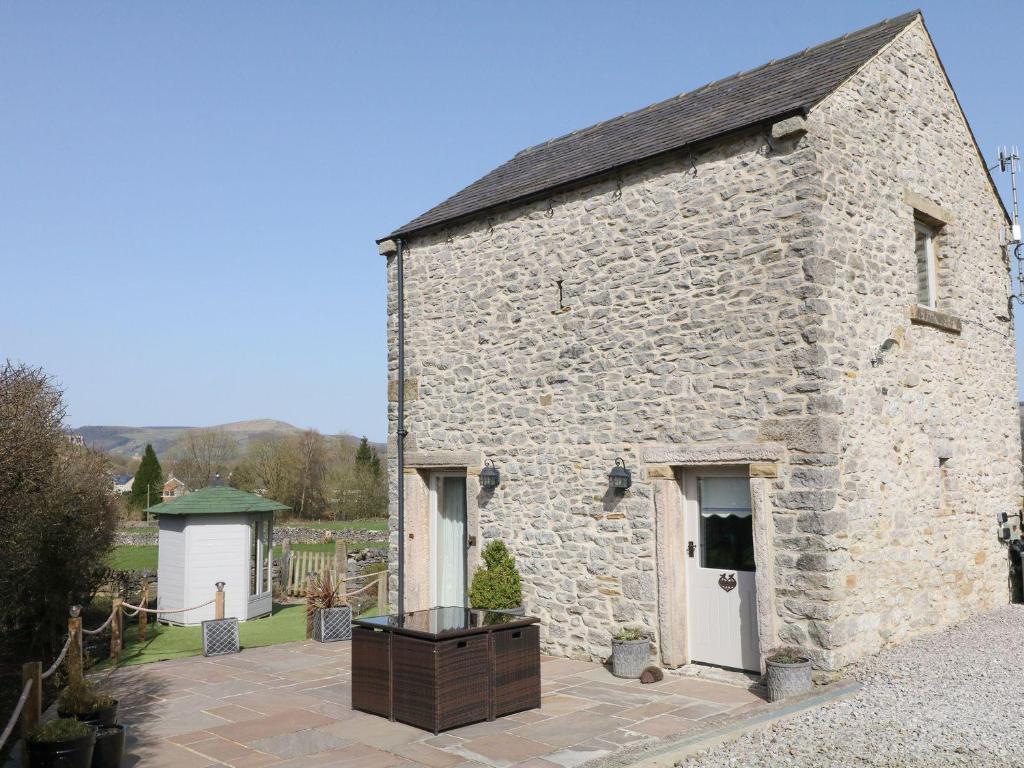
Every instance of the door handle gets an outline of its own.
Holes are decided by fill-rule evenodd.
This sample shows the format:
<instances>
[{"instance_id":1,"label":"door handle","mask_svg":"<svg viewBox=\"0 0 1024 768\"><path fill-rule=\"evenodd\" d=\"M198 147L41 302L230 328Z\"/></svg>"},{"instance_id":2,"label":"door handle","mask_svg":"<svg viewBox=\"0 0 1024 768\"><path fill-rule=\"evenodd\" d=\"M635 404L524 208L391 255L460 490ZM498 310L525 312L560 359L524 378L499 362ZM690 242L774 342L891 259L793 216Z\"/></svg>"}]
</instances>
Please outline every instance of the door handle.
<instances>
[{"instance_id":1,"label":"door handle","mask_svg":"<svg viewBox=\"0 0 1024 768\"><path fill-rule=\"evenodd\" d=\"M689 557L692 558L694 557L695 549L695 544L693 541L689 541L687 547L687 552Z\"/></svg>"}]
</instances>

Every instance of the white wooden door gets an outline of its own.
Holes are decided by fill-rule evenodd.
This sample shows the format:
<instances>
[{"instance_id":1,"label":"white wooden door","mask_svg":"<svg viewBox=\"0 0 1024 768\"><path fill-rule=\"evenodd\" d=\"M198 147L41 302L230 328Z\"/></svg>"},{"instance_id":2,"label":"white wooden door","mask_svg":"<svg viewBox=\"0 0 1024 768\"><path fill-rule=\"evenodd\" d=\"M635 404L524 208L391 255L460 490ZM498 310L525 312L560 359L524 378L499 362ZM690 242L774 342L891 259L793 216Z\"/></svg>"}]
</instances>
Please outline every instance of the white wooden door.
<instances>
[{"instance_id":1,"label":"white wooden door","mask_svg":"<svg viewBox=\"0 0 1024 768\"><path fill-rule=\"evenodd\" d=\"M755 570L749 478L746 473L738 470L708 469L687 472L684 480L687 550L681 555L685 558L688 607L687 620L690 656L692 661L754 671L760 670L756 610Z\"/></svg>"},{"instance_id":2,"label":"white wooden door","mask_svg":"<svg viewBox=\"0 0 1024 768\"><path fill-rule=\"evenodd\" d=\"M466 477L462 475L436 473L432 475L431 492L432 524L431 542L433 555L431 565L433 606L466 606L467 529Z\"/></svg>"}]
</instances>

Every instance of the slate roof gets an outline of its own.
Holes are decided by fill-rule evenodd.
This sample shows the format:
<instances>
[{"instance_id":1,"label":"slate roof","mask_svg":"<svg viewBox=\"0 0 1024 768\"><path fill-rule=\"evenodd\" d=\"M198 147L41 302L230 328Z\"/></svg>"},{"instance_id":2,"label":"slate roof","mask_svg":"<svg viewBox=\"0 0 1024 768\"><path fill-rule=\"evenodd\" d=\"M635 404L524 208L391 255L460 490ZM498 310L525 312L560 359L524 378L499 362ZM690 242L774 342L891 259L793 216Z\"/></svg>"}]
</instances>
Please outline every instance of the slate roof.
<instances>
[{"instance_id":1,"label":"slate roof","mask_svg":"<svg viewBox=\"0 0 1024 768\"><path fill-rule=\"evenodd\" d=\"M915 10L749 71L738 74L664 101L524 150L504 164L388 236L402 236L467 217L501 205L527 200L541 193L747 127L807 111L830 94L921 14Z\"/></svg>"},{"instance_id":2,"label":"slate roof","mask_svg":"<svg viewBox=\"0 0 1024 768\"><path fill-rule=\"evenodd\" d=\"M290 506L224 485L212 485L180 497L148 507L146 511L161 515L225 514L289 510Z\"/></svg>"}]
</instances>

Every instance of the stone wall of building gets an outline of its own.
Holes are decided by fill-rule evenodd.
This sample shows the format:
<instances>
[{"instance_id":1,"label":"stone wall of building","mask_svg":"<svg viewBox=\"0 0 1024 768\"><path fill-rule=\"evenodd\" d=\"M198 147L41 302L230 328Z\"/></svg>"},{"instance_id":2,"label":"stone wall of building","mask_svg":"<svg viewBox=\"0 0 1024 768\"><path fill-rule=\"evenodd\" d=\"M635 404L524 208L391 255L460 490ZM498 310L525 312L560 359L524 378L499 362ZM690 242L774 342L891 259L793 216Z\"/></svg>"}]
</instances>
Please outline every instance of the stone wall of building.
<instances>
[{"instance_id":1,"label":"stone wall of building","mask_svg":"<svg viewBox=\"0 0 1024 768\"><path fill-rule=\"evenodd\" d=\"M1007 273L999 245L1000 209L922 29L915 25L807 117L807 131L769 142L760 130L543 199L413 237L406 247L408 450L423 453L474 454L495 461L503 480L493 496L482 494L471 476L470 514L484 540L503 537L519 559L527 608L543 619L548 652L589 659L607 656L611 632L626 623L659 627L653 478L639 457L652 446L782 444L784 454L767 478L776 632L761 648L784 642L806 648L819 669L830 670L924 627L948 623L1005 600L1006 552L995 540L994 512L1015 509L1021 492L1012 329L1006 317ZM959 335L908 320L914 298L913 193L957 214L943 232L940 308L963 320ZM607 473L620 455L634 472L633 488L622 498L608 491ZM389 257L389 379L396 378L395 258ZM396 559L396 466L393 436L389 453L393 563ZM422 526L407 544L414 559L426 553ZM423 468L411 487L422 502ZM396 412L393 396L388 415L394 436Z\"/></svg>"},{"instance_id":2,"label":"stone wall of building","mask_svg":"<svg viewBox=\"0 0 1024 768\"><path fill-rule=\"evenodd\" d=\"M814 639L834 655L834 667L915 633L952 623L1008 600L1006 548L996 540L995 512L1019 510L1021 478L1013 329L1008 310L1009 277L1000 235L1005 219L927 34L919 21L810 114L808 140L816 144L827 194L825 249L819 277L830 310L820 334L838 378L842 451L837 465L807 479L809 485L839 482L838 512L845 530L833 550L830 611L831 626ZM953 216L938 234L938 310L960 320L960 333L909 320L915 299L914 204L924 207L934 204Z\"/></svg>"},{"instance_id":3,"label":"stone wall of building","mask_svg":"<svg viewBox=\"0 0 1024 768\"><path fill-rule=\"evenodd\" d=\"M824 452L835 457L836 419L825 413L833 384L812 328L821 321L807 260L819 249L823 193L811 146L781 139L771 151L760 130L695 154L648 166L528 205L413 239L406 248L408 450L477 451L497 464L504 480L492 497L478 497L481 535L506 539L520 563L527 607L544 620L547 650L577 658L604 658L614 629L628 622L658 626L652 486L638 455L649 444L781 442L808 475ZM788 468L782 467L771 497L790 521L774 543L790 572L814 573L828 567L821 542L809 556L805 530L819 531L824 517L804 514L808 493L791 491ZM634 487L622 498L609 492L607 474L619 455L634 472ZM395 379L395 262L389 258L391 379ZM390 457L393 528L396 508L395 456ZM792 615L786 620L806 626L808 618ZM396 411L393 401L389 415L394 435Z\"/></svg>"}]
</instances>

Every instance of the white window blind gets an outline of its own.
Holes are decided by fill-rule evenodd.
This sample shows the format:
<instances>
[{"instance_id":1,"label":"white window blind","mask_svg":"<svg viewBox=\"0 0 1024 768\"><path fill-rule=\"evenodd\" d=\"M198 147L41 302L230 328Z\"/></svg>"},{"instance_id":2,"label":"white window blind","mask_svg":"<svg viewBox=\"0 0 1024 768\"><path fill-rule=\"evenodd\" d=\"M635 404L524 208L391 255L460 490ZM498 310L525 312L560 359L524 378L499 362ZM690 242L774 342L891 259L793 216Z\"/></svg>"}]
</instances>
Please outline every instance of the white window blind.
<instances>
[{"instance_id":1,"label":"white window blind","mask_svg":"<svg viewBox=\"0 0 1024 768\"><path fill-rule=\"evenodd\" d=\"M915 239L917 303L921 306L934 309L936 305L937 287L936 264L934 243L935 229L917 220L915 224Z\"/></svg>"}]
</instances>

